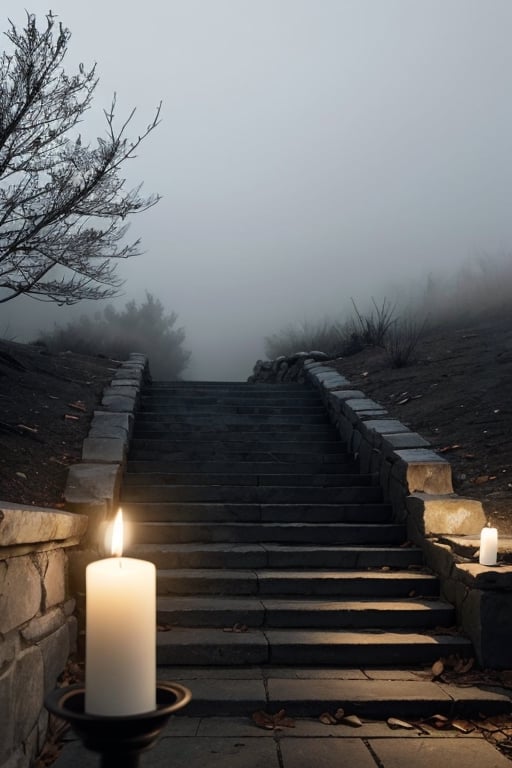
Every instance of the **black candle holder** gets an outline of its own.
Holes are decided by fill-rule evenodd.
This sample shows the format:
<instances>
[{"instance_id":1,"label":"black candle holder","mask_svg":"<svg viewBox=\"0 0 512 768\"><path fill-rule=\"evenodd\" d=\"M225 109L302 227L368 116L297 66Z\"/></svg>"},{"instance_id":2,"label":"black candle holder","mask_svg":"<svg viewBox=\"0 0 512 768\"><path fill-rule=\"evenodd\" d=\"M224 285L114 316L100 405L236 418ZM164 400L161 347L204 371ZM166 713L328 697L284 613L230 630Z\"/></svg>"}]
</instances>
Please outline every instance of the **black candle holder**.
<instances>
[{"instance_id":1,"label":"black candle holder","mask_svg":"<svg viewBox=\"0 0 512 768\"><path fill-rule=\"evenodd\" d=\"M171 715L188 704L191 699L191 691L176 682L158 681L156 687L156 709L146 713L122 716L104 716L85 713L85 687L80 684L54 690L45 697L45 706L50 712L69 723L86 748L101 754L101 768L109 768L121 765L125 768L138 768L141 753L153 746Z\"/></svg>"}]
</instances>

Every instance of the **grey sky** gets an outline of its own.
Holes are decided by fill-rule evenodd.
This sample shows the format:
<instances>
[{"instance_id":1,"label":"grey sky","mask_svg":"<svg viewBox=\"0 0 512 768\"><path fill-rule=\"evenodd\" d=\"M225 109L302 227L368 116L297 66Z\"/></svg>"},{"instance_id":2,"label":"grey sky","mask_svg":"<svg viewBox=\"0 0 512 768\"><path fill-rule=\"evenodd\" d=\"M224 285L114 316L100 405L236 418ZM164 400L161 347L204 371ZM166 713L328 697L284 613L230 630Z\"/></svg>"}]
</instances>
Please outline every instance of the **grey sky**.
<instances>
[{"instance_id":1,"label":"grey sky","mask_svg":"<svg viewBox=\"0 0 512 768\"><path fill-rule=\"evenodd\" d=\"M423 278L429 272L456 266L473 255L511 250L512 2L505 0L147 0L143 4L118 0L56 1L51 8L72 33L67 65L97 62L100 81L93 108L83 126L83 136L94 138L102 131L101 111L116 90L120 119L135 105L134 133L148 123L159 100L163 100L162 123L145 143L128 171L131 184L144 179L144 190L164 196L156 208L132 220L130 235L142 237L145 255L120 265L126 284L122 304L129 298L143 299L145 288L178 314L194 358L187 375L199 378L247 378L256 359L263 356L263 337L294 321L310 320L343 312L351 295L362 302ZM25 17L18 1L3 0L1 27L6 30L8 16L21 25ZM27 8L42 18L48 6L36 0Z\"/></svg>"}]
</instances>

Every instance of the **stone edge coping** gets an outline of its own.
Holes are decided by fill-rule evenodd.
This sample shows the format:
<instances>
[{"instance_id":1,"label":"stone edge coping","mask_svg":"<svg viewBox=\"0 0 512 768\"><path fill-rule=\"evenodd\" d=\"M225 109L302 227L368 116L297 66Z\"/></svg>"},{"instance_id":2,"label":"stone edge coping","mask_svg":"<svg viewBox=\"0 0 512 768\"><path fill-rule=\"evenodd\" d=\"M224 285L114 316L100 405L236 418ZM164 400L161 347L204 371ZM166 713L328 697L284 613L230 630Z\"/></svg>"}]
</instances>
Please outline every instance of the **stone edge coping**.
<instances>
[{"instance_id":1,"label":"stone edge coping","mask_svg":"<svg viewBox=\"0 0 512 768\"><path fill-rule=\"evenodd\" d=\"M478 558L480 530L487 523L481 502L475 499L461 497L453 492L451 464L436 452L423 437L389 415L383 407L354 388L350 381L327 364L306 358L303 363L307 380L320 390L321 397L341 435L348 443L349 449L362 463L362 470L378 474L381 483L390 477L403 487L404 516L409 540L424 549L427 562L433 569L468 586L486 590L512 589L512 565L502 561L512 550L512 542L504 540L500 543L498 560L503 559L496 567L479 565ZM445 561L441 569L438 563L441 551Z\"/></svg>"},{"instance_id":2,"label":"stone edge coping","mask_svg":"<svg viewBox=\"0 0 512 768\"><path fill-rule=\"evenodd\" d=\"M8 502L0 501L0 548L16 547L27 544L36 544L55 541L59 542L59 546L71 546L85 534L87 526L87 517L49 508L40 508Z\"/></svg>"},{"instance_id":3,"label":"stone edge coping","mask_svg":"<svg viewBox=\"0 0 512 768\"><path fill-rule=\"evenodd\" d=\"M133 425L133 413L138 403L141 385L149 374L147 356L134 352L116 370L110 384L104 391L100 408L94 412L88 436L84 442L82 458L87 460L69 467L64 496L67 511L57 509L24 505L0 500L0 546L4 552L14 555L45 547L74 547L84 536L88 527L88 515L90 511L107 514L118 497L120 482Z\"/></svg>"},{"instance_id":4,"label":"stone edge coping","mask_svg":"<svg viewBox=\"0 0 512 768\"><path fill-rule=\"evenodd\" d=\"M139 403L142 385L149 376L148 358L143 354L133 352L117 369L110 383L104 390L100 407L94 411L88 435L83 442L82 461L69 467L64 496L66 507L71 512L84 514L100 523L110 515L119 497L120 486L133 429L134 413Z\"/></svg>"}]
</instances>

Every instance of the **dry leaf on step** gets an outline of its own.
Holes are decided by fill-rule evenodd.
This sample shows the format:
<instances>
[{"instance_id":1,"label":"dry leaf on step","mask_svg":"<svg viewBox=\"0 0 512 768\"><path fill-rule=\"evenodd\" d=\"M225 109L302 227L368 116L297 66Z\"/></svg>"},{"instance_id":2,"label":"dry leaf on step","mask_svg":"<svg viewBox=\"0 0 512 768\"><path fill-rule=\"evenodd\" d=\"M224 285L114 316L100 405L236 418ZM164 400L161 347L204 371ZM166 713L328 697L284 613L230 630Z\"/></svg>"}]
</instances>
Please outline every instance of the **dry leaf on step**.
<instances>
[{"instance_id":1,"label":"dry leaf on step","mask_svg":"<svg viewBox=\"0 0 512 768\"><path fill-rule=\"evenodd\" d=\"M390 717L386 721L389 727L393 729L413 729L416 727L412 724L394 717Z\"/></svg>"}]
</instances>

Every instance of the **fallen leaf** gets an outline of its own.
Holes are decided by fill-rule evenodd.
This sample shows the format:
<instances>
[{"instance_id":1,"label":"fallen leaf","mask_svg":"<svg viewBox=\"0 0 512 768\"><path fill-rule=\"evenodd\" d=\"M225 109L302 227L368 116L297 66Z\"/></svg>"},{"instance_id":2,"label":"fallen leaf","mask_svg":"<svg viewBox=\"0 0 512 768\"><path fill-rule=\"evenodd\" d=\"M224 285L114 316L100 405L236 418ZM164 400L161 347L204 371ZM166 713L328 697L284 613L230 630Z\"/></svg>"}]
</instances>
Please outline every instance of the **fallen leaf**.
<instances>
[{"instance_id":1,"label":"fallen leaf","mask_svg":"<svg viewBox=\"0 0 512 768\"><path fill-rule=\"evenodd\" d=\"M487 720L477 723L478 728L485 731L489 733L495 733L500 730L498 726L493 722L489 720Z\"/></svg>"},{"instance_id":2,"label":"fallen leaf","mask_svg":"<svg viewBox=\"0 0 512 768\"><path fill-rule=\"evenodd\" d=\"M295 721L291 718L286 716L286 711L283 709L273 715L262 710L253 713L252 718L257 726L269 730L278 729L284 727L295 728Z\"/></svg>"},{"instance_id":3,"label":"fallen leaf","mask_svg":"<svg viewBox=\"0 0 512 768\"><path fill-rule=\"evenodd\" d=\"M23 479L27 479L27 475L23 472L18 471L18 472L14 473L17 474L15 475Z\"/></svg>"},{"instance_id":4,"label":"fallen leaf","mask_svg":"<svg viewBox=\"0 0 512 768\"><path fill-rule=\"evenodd\" d=\"M227 627L223 628L223 631L229 633L240 633L247 632L248 630L248 626L244 624L239 623L235 623L232 627Z\"/></svg>"},{"instance_id":5,"label":"fallen leaf","mask_svg":"<svg viewBox=\"0 0 512 768\"><path fill-rule=\"evenodd\" d=\"M389 717L386 721L389 727L393 729L414 729L415 726L407 722L393 717Z\"/></svg>"},{"instance_id":6,"label":"fallen leaf","mask_svg":"<svg viewBox=\"0 0 512 768\"><path fill-rule=\"evenodd\" d=\"M79 410L83 412L86 412L86 406L84 402L82 401L76 401L72 403L68 403L68 406L75 409Z\"/></svg>"},{"instance_id":7,"label":"fallen leaf","mask_svg":"<svg viewBox=\"0 0 512 768\"><path fill-rule=\"evenodd\" d=\"M342 718L339 722L343 723L352 727L360 727L364 724L357 715L347 715Z\"/></svg>"},{"instance_id":8,"label":"fallen leaf","mask_svg":"<svg viewBox=\"0 0 512 768\"><path fill-rule=\"evenodd\" d=\"M490 475L481 475L472 479L471 482L476 485L480 485L496 479L496 476Z\"/></svg>"},{"instance_id":9,"label":"fallen leaf","mask_svg":"<svg viewBox=\"0 0 512 768\"><path fill-rule=\"evenodd\" d=\"M336 725L338 722L336 718L330 713L329 712L325 712L320 715L319 720L322 723L328 725Z\"/></svg>"},{"instance_id":10,"label":"fallen leaf","mask_svg":"<svg viewBox=\"0 0 512 768\"><path fill-rule=\"evenodd\" d=\"M66 420L70 420L77 421L81 418L80 417L75 415L65 413L64 418Z\"/></svg>"},{"instance_id":11,"label":"fallen leaf","mask_svg":"<svg viewBox=\"0 0 512 768\"><path fill-rule=\"evenodd\" d=\"M260 710L252 714L252 718L255 723L258 727L270 730L274 730L274 722L273 717L265 712Z\"/></svg>"},{"instance_id":12,"label":"fallen leaf","mask_svg":"<svg viewBox=\"0 0 512 768\"><path fill-rule=\"evenodd\" d=\"M446 716L439 714L434 714L429 720L436 729L444 729L450 727L450 720Z\"/></svg>"},{"instance_id":13,"label":"fallen leaf","mask_svg":"<svg viewBox=\"0 0 512 768\"><path fill-rule=\"evenodd\" d=\"M26 425L22 424L17 424L17 428L25 432L29 433L34 434L38 433L38 429L34 427L30 427Z\"/></svg>"},{"instance_id":14,"label":"fallen leaf","mask_svg":"<svg viewBox=\"0 0 512 768\"><path fill-rule=\"evenodd\" d=\"M452 720L452 727L462 733L468 734L475 730L475 726L468 721L464 720Z\"/></svg>"},{"instance_id":15,"label":"fallen leaf","mask_svg":"<svg viewBox=\"0 0 512 768\"><path fill-rule=\"evenodd\" d=\"M461 449L463 446L459 444L451 444L453 445L446 446L439 449L438 450L439 453L444 453L455 450Z\"/></svg>"},{"instance_id":16,"label":"fallen leaf","mask_svg":"<svg viewBox=\"0 0 512 768\"><path fill-rule=\"evenodd\" d=\"M432 676L434 680L439 677L443 673L445 668L443 660L439 659L432 666Z\"/></svg>"},{"instance_id":17,"label":"fallen leaf","mask_svg":"<svg viewBox=\"0 0 512 768\"><path fill-rule=\"evenodd\" d=\"M335 713L334 716L337 721L339 721L343 719L345 715L345 712L343 708L338 708Z\"/></svg>"}]
</instances>

